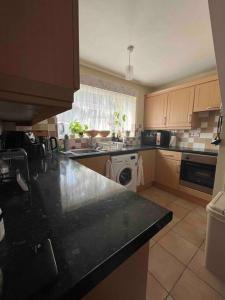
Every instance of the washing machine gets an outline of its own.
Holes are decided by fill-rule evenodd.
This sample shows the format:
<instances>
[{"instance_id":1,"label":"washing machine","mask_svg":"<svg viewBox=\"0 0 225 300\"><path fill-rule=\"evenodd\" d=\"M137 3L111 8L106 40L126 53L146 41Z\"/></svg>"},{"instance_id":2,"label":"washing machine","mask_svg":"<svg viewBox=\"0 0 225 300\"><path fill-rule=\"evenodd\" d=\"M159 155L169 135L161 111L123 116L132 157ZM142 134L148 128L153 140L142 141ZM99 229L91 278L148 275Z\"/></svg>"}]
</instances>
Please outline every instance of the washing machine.
<instances>
[{"instance_id":1,"label":"washing machine","mask_svg":"<svg viewBox=\"0 0 225 300\"><path fill-rule=\"evenodd\" d=\"M131 154L127 154L121 155L111 156L112 169L113 169L112 179L123 186L132 191L136 192L137 186L137 173L138 155L137 153L133 153Z\"/></svg>"}]
</instances>

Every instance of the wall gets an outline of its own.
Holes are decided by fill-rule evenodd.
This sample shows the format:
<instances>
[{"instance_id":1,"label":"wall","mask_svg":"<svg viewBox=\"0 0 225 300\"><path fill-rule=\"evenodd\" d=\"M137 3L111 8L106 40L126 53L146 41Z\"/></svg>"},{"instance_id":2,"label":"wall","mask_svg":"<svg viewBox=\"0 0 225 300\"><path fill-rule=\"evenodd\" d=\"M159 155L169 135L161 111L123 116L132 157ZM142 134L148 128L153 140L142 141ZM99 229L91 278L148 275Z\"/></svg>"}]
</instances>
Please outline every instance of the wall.
<instances>
[{"instance_id":1,"label":"wall","mask_svg":"<svg viewBox=\"0 0 225 300\"><path fill-rule=\"evenodd\" d=\"M149 92L151 92L151 89L131 81L126 81L126 80L102 71L96 70L92 68L86 66L80 65L80 83L93 86L104 89L126 94L134 96L137 98L136 107L136 128L143 129L144 107L144 95ZM57 130L55 118L50 118L39 123L35 125L31 128L35 133L40 135L44 135L49 134L47 135L56 136ZM27 130L27 128L22 128L22 130Z\"/></svg>"},{"instance_id":2,"label":"wall","mask_svg":"<svg viewBox=\"0 0 225 300\"><path fill-rule=\"evenodd\" d=\"M80 65L80 75L81 83L95 86L101 88L110 90L131 95L137 97L136 114L136 127L143 127L144 109L144 95L152 90L148 87L143 86L132 81L128 81L126 80L109 74L86 66Z\"/></svg>"},{"instance_id":3,"label":"wall","mask_svg":"<svg viewBox=\"0 0 225 300\"><path fill-rule=\"evenodd\" d=\"M181 147L195 148L206 149L219 150L219 147L211 144L212 140L216 137L217 128L217 124L219 116L219 111L213 111L209 112L205 112L195 113L195 128L197 129L191 130L178 130L176 134L177 138L177 145Z\"/></svg>"},{"instance_id":4,"label":"wall","mask_svg":"<svg viewBox=\"0 0 225 300\"><path fill-rule=\"evenodd\" d=\"M209 0L209 8L211 21L213 38L214 44L217 67L220 85L221 96L222 98L223 108L225 108L225 70L224 66L225 56L225 38L224 40L225 32L225 0ZM214 195L216 195L220 190L224 190L225 184L225 141L224 137L225 127L225 121L223 127L222 141L219 149L219 153L217 161L217 165L215 182L214 189Z\"/></svg>"}]
</instances>

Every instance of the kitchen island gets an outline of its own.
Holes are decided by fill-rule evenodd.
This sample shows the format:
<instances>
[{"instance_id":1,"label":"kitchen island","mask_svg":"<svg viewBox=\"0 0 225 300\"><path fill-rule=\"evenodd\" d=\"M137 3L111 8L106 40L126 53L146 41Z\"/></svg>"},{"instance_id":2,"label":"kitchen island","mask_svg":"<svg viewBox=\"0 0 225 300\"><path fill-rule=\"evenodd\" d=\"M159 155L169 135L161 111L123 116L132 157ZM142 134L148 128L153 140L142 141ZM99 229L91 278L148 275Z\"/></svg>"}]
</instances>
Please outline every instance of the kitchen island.
<instances>
[{"instance_id":1,"label":"kitchen island","mask_svg":"<svg viewBox=\"0 0 225 300\"><path fill-rule=\"evenodd\" d=\"M140 300L142 299L147 277L148 241L172 219L172 213L135 193L128 191L123 187L70 159L57 154L47 159L30 163L30 192L21 192L19 188L11 183L0 186L1 191L0 206L3 210L6 233L4 240L0 244L0 263L2 274L1 288L2 299L80 299L84 296L88 299L94 299L91 295L96 289L98 298L101 291L101 284L105 282L104 290L107 286L107 278L112 284L113 276L120 279L120 287L114 280L113 293L121 290L121 299L126 299L121 288L128 286L128 278L124 278L123 273L131 277L130 292L141 289ZM39 249L45 248L46 241L52 245L52 251L46 251L45 263L39 264L33 262L38 261ZM135 287L133 283L140 275L143 280L143 285ZM36 278L41 278L42 284L37 282ZM116 298L112 296L107 299L119 299L120 295ZM142 262L137 270L133 268Z\"/></svg>"}]
</instances>

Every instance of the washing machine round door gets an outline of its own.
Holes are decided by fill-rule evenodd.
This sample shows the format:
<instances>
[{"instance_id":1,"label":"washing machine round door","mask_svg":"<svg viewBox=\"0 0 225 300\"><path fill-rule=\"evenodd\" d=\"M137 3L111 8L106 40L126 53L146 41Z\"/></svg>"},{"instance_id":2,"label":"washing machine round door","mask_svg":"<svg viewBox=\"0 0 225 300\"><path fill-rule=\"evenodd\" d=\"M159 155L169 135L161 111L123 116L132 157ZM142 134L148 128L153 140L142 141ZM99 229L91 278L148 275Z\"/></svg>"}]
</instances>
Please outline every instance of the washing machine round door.
<instances>
[{"instance_id":1,"label":"washing machine round door","mask_svg":"<svg viewBox=\"0 0 225 300\"><path fill-rule=\"evenodd\" d=\"M126 186L131 182L132 178L132 169L130 167L126 167L122 169L121 170L118 175L118 181L121 185Z\"/></svg>"}]
</instances>

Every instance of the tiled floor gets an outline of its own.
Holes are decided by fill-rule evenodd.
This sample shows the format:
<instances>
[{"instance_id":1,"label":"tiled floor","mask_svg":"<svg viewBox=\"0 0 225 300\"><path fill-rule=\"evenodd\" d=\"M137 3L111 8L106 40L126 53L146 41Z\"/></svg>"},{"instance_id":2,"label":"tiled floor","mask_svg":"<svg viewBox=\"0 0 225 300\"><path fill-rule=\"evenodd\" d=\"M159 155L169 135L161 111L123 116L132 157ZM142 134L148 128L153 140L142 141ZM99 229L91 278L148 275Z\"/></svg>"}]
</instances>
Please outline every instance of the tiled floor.
<instances>
[{"instance_id":1,"label":"tiled floor","mask_svg":"<svg viewBox=\"0 0 225 300\"><path fill-rule=\"evenodd\" d=\"M206 227L206 213L204 208L173 195L153 187L142 192L141 195L173 211L174 215L173 221L157 234L150 242L150 249L149 266L148 283L147 300L214 300L225 299L225 282L222 282L204 267L204 250Z\"/></svg>"}]
</instances>

